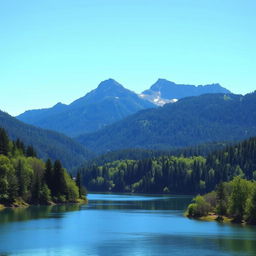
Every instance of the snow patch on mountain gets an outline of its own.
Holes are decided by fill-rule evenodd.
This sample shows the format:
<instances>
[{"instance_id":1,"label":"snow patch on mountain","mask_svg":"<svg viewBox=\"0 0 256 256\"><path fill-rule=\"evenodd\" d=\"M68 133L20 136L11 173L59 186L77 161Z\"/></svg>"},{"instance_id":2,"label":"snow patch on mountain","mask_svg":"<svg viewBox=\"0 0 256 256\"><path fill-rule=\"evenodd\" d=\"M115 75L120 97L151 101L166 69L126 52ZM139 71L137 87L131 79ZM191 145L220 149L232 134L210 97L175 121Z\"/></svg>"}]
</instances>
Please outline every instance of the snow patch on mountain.
<instances>
[{"instance_id":1,"label":"snow patch on mountain","mask_svg":"<svg viewBox=\"0 0 256 256\"><path fill-rule=\"evenodd\" d=\"M144 94L142 93L138 95L141 98L145 100L147 100L154 104L158 106L162 106L168 103L174 103L178 101L177 99L167 99L161 98L161 94L158 90L158 92L155 92L150 95L148 94Z\"/></svg>"}]
</instances>

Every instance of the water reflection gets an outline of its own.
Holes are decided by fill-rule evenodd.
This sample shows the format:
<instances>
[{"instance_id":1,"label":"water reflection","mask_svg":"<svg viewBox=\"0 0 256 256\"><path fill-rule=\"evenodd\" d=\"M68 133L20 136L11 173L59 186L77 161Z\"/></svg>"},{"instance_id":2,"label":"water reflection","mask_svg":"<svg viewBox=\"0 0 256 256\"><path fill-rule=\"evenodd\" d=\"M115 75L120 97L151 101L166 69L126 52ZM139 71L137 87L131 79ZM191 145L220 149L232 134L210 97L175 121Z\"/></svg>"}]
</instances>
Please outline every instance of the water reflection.
<instances>
[{"instance_id":1,"label":"water reflection","mask_svg":"<svg viewBox=\"0 0 256 256\"><path fill-rule=\"evenodd\" d=\"M0 212L0 224L3 223L13 222L20 221L24 221L36 219L47 218L62 218L62 214L72 211L76 211L81 209L81 205L77 204L66 204L68 205L64 205L42 206L32 206L25 208L7 208L1 211ZM1 253L0 256L2 256Z\"/></svg>"},{"instance_id":2,"label":"water reflection","mask_svg":"<svg viewBox=\"0 0 256 256\"><path fill-rule=\"evenodd\" d=\"M121 195L123 196L109 195L105 195L102 199L102 194L100 198L97 194L89 196L89 208L101 210L149 210L153 211L160 210L170 210L174 211L177 210L181 211L186 209L187 205L191 202L192 196L177 196L173 197L169 196L157 196L153 197L149 195L141 196Z\"/></svg>"},{"instance_id":3,"label":"water reflection","mask_svg":"<svg viewBox=\"0 0 256 256\"><path fill-rule=\"evenodd\" d=\"M208 256L231 256L229 255L249 256L247 255L255 256L256 249L255 240L243 240L221 239L219 240L214 238L202 237L190 237L167 235L163 235L160 234L156 235L147 235L143 237L138 236L134 239L123 240L119 241L113 241L102 244L97 248L97 255L118 255L122 256L131 255L150 255L154 256L165 255L180 255L193 256L197 255Z\"/></svg>"}]
</instances>

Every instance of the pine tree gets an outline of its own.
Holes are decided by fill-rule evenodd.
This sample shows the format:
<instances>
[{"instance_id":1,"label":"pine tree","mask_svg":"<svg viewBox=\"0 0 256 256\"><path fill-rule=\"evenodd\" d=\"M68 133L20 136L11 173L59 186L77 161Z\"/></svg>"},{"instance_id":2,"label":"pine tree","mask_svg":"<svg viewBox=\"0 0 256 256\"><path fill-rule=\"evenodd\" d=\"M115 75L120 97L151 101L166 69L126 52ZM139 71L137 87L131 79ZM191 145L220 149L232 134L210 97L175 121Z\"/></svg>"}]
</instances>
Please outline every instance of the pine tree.
<instances>
[{"instance_id":1,"label":"pine tree","mask_svg":"<svg viewBox=\"0 0 256 256\"><path fill-rule=\"evenodd\" d=\"M50 190L53 190L53 170L52 163L50 159L49 158L46 162L45 167L46 165L44 175L45 182Z\"/></svg>"},{"instance_id":2,"label":"pine tree","mask_svg":"<svg viewBox=\"0 0 256 256\"><path fill-rule=\"evenodd\" d=\"M67 190L67 186L64 174L64 169L63 169L60 161L58 160L56 160L54 164L53 173L53 195L56 196L66 196L68 192Z\"/></svg>"},{"instance_id":3,"label":"pine tree","mask_svg":"<svg viewBox=\"0 0 256 256\"><path fill-rule=\"evenodd\" d=\"M28 146L26 150L26 156L29 157L37 157L37 155L35 149L34 150L33 146Z\"/></svg>"},{"instance_id":4,"label":"pine tree","mask_svg":"<svg viewBox=\"0 0 256 256\"><path fill-rule=\"evenodd\" d=\"M225 189L224 183L222 181L217 187L217 205L216 207L217 213L220 219L224 218L222 216L226 215L227 211L227 195Z\"/></svg>"},{"instance_id":5,"label":"pine tree","mask_svg":"<svg viewBox=\"0 0 256 256\"><path fill-rule=\"evenodd\" d=\"M39 204L40 202L40 195L42 184L42 179L41 181L40 177L38 173L36 173L34 179L34 184L32 186L32 195L31 202L34 204Z\"/></svg>"},{"instance_id":6,"label":"pine tree","mask_svg":"<svg viewBox=\"0 0 256 256\"><path fill-rule=\"evenodd\" d=\"M18 160L17 168L16 168L18 183L19 185L18 194L21 198L22 197L24 196L26 191L25 180L25 175L24 168L23 164L21 160Z\"/></svg>"},{"instance_id":7,"label":"pine tree","mask_svg":"<svg viewBox=\"0 0 256 256\"><path fill-rule=\"evenodd\" d=\"M76 178L76 184L79 190L79 196L81 199L82 193L82 189L81 176L80 172L78 172Z\"/></svg>"},{"instance_id":8,"label":"pine tree","mask_svg":"<svg viewBox=\"0 0 256 256\"><path fill-rule=\"evenodd\" d=\"M17 139L15 143L17 148L21 151L22 154L25 154L25 146L23 142L21 141L19 140L21 139Z\"/></svg>"},{"instance_id":9,"label":"pine tree","mask_svg":"<svg viewBox=\"0 0 256 256\"><path fill-rule=\"evenodd\" d=\"M6 155L6 156L8 155L9 147L9 140L8 136L6 132L3 128L0 128L0 154Z\"/></svg>"}]
</instances>

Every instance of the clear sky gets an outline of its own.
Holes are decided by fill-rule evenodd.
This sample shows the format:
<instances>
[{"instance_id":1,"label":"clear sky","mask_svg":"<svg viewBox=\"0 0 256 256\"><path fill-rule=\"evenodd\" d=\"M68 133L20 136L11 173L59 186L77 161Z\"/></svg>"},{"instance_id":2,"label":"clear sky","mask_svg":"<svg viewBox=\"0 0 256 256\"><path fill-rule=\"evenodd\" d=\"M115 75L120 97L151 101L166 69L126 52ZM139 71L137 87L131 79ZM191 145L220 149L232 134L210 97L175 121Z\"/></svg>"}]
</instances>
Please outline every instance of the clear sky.
<instances>
[{"instance_id":1,"label":"clear sky","mask_svg":"<svg viewBox=\"0 0 256 256\"><path fill-rule=\"evenodd\" d=\"M256 0L42 0L0 0L0 109L14 115L18 114L28 109L47 107L51 106L58 102L68 103L84 95L98 85L100 81L107 79L111 77L133 91L140 92L148 88L160 77L179 83L196 84L218 83L236 93L244 94L256 90Z\"/></svg>"}]
</instances>

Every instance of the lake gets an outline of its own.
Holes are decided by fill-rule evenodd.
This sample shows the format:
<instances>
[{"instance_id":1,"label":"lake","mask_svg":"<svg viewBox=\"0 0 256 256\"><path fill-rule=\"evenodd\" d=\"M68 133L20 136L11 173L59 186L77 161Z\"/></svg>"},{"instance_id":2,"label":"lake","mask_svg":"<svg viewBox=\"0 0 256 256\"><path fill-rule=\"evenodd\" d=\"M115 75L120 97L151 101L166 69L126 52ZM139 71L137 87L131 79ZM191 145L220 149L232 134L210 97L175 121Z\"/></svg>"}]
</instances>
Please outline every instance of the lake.
<instances>
[{"instance_id":1,"label":"lake","mask_svg":"<svg viewBox=\"0 0 256 256\"><path fill-rule=\"evenodd\" d=\"M188 219L183 216L184 210L191 200L190 196L129 195L106 194L89 194L89 204L84 206L74 205L47 206L30 207L26 209L6 209L0 212L0 256L15 255L28 256L26 255L51 256L55 255L68 256L73 255L78 256L83 255L94 256L98 255L107 256L136 256L151 255L158 256L163 255L186 256L235 256L256 255L256 228L229 224L221 224L214 222L205 222Z\"/></svg>"}]
</instances>

